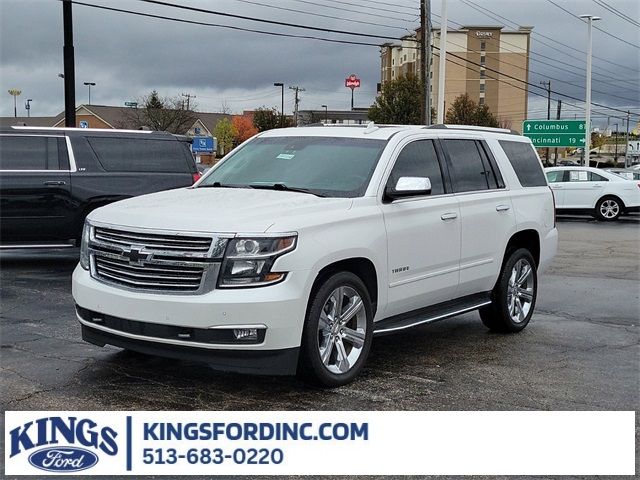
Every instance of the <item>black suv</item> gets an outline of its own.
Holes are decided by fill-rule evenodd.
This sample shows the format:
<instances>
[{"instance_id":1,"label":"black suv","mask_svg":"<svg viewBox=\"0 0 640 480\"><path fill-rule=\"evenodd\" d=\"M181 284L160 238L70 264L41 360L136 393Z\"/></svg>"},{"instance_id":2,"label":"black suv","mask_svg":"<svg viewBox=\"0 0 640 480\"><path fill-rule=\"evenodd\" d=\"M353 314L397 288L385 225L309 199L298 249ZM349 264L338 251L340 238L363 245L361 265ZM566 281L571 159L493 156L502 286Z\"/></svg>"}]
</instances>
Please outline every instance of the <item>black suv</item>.
<instances>
[{"instance_id":1,"label":"black suv","mask_svg":"<svg viewBox=\"0 0 640 480\"><path fill-rule=\"evenodd\" d=\"M191 153L189 138L162 132L139 131L21 127L0 129L0 247L24 247L73 246L80 237L86 215L96 208L115 201L143 194L192 185L200 176Z\"/></svg>"}]
</instances>

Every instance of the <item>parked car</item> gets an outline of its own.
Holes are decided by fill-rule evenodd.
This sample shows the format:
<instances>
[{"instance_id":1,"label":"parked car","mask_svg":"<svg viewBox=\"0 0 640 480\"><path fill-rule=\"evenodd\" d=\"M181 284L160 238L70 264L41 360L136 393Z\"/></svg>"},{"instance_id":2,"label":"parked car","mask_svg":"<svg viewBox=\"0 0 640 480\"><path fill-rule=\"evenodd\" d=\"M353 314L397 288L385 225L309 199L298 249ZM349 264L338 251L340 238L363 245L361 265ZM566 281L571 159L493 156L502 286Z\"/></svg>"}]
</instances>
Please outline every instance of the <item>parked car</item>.
<instances>
[{"instance_id":1,"label":"parked car","mask_svg":"<svg viewBox=\"0 0 640 480\"><path fill-rule=\"evenodd\" d=\"M85 218L90 211L109 203L138 195L192 185L200 177L191 152L188 138L160 132L115 130L14 127L0 130L0 244L1 248L30 247L70 247L79 241Z\"/></svg>"},{"instance_id":2,"label":"parked car","mask_svg":"<svg viewBox=\"0 0 640 480\"><path fill-rule=\"evenodd\" d=\"M640 183L622 177L614 173L589 167L552 167L545 170L546 175L551 188L554 193L557 211L568 213L572 212L589 213L604 221L609 221L618 219L620 215L626 212L640 211Z\"/></svg>"},{"instance_id":3,"label":"parked car","mask_svg":"<svg viewBox=\"0 0 640 480\"><path fill-rule=\"evenodd\" d=\"M73 293L84 340L100 346L107 344L157 355L204 360L221 370L267 374L302 374L325 386L344 385L357 377L370 351L373 335L387 334L478 309L486 327L506 333L524 330L533 315L538 289L538 273L550 263L558 245L553 198L531 140L506 130L456 126L435 128L376 125L344 127L317 126L266 131L240 145L193 187L134 198L92 211L85 224L80 262L73 275ZM206 210L193 210L192 204L208 205Z\"/></svg>"},{"instance_id":4,"label":"parked car","mask_svg":"<svg viewBox=\"0 0 640 480\"><path fill-rule=\"evenodd\" d=\"M604 169L608 172L616 174L630 180L640 180L640 171L638 170L618 168L611 168L609 169Z\"/></svg>"}]
</instances>

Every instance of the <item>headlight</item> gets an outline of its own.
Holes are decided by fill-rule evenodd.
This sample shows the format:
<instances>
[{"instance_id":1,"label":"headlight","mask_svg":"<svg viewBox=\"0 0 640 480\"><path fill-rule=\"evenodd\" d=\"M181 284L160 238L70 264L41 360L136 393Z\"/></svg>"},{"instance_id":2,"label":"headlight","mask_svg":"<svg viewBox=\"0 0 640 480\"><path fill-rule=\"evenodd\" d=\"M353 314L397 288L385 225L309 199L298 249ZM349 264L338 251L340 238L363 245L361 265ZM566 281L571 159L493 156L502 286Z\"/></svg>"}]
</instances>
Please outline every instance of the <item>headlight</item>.
<instances>
[{"instance_id":1,"label":"headlight","mask_svg":"<svg viewBox=\"0 0 640 480\"><path fill-rule=\"evenodd\" d=\"M262 286L272 284L284 279L286 272L271 272L274 261L283 254L294 249L296 245L296 235L289 235L280 237L250 237L238 237L231 240L228 245L222 265L219 283L220 287Z\"/></svg>"},{"instance_id":2,"label":"headlight","mask_svg":"<svg viewBox=\"0 0 640 480\"><path fill-rule=\"evenodd\" d=\"M80 264L83 269L89 270L89 250L88 245L89 243L91 226L88 221L85 220L81 239L80 252Z\"/></svg>"}]
</instances>

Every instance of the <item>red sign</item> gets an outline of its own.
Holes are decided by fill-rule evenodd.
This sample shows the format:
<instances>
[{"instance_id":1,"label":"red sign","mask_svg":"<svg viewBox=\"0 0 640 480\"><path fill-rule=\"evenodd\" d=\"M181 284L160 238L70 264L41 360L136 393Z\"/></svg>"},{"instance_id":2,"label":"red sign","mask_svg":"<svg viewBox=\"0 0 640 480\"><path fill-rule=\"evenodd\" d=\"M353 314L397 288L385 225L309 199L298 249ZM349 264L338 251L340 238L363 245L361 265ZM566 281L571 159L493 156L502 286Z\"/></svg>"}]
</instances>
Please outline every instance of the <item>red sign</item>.
<instances>
[{"instance_id":1,"label":"red sign","mask_svg":"<svg viewBox=\"0 0 640 480\"><path fill-rule=\"evenodd\" d=\"M354 73L347 78L345 80L345 87L352 88L350 89L359 88L360 86L360 80Z\"/></svg>"}]
</instances>

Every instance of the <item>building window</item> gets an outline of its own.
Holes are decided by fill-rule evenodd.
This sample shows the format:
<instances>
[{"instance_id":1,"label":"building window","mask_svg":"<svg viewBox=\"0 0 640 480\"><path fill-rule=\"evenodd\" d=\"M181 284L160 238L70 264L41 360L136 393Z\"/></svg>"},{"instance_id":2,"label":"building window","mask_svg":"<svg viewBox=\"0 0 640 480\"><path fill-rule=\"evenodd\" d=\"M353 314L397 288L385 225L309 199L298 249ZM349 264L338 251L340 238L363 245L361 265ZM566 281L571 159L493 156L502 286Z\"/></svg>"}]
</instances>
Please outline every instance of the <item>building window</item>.
<instances>
[{"instance_id":1,"label":"building window","mask_svg":"<svg viewBox=\"0 0 640 480\"><path fill-rule=\"evenodd\" d=\"M486 77L486 72L484 68L481 68L480 71L480 78L483 79Z\"/></svg>"},{"instance_id":2,"label":"building window","mask_svg":"<svg viewBox=\"0 0 640 480\"><path fill-rule=\"evenodd\" d=\"M392 65L395 65L395 59L392 59Z\"/></svg>"},{"instance_id":3,"label":"building window","mask_svg":"<svg viewBox=\"0 0 640 480\"><path fill-rule=\"evenodd\" d=\"M484 41L480 42L480 49L481 51L485 51L486 49L486 43L487 42Z\"/></svg>"},{"instance_id":4,"label":"building window","mask_svg":"<svg viewBox=\"0 0 640 480\"><path fill-rule=\"evenodd\" d=\"M484 105L485 103L485 99L484 97L480 97L479 100L479 105Z\"/></svg>"},{"instance_id":5,"label":"building window","mask_svg":"<svg viewBox=\"0 0 640 480\"><path fill-rule=\"evenodd\" d=\"M485 91L485 85L486 84L482 83L480 85L480 93L484 93Z\"/></svg>"}]
</instances>

